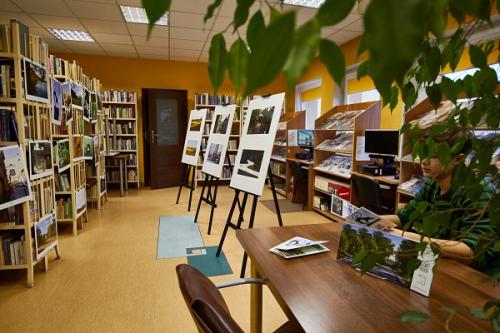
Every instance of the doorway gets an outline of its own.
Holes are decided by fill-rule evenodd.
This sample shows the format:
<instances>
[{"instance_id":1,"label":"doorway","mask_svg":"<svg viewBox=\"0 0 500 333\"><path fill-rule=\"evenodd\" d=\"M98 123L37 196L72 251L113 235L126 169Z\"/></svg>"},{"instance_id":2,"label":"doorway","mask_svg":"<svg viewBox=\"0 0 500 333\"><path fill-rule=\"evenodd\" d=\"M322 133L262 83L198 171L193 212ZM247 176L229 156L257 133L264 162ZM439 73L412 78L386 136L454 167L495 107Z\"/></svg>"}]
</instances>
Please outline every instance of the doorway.
<instances>
[{"instance_id":1,"label":"doorway","mask_svg":"<svg viewBox=\"0 0 500 333\"><path fill-rule=\"evenodd\" d=\"M168 187L178 186L181 181L183 171L181 161L183 147L187 124L187 90L149 89L142 89L143 103L144 152L145 176L146 186L150 185L152 189L158 189Z\"/></svg>"},{"instance_id":2,"label":"doorway","mask_svg":"<svg viewBox=\"0 0 500 333\"><path fill-rule=\"evenodd\" d=\"M305 120L305 129L315 129L315 120L320 116L321 112L321 99L315 99L313 100L305 101L301 103L301 109L305 111L306 115Z\"/></svg>"}]
</instances>

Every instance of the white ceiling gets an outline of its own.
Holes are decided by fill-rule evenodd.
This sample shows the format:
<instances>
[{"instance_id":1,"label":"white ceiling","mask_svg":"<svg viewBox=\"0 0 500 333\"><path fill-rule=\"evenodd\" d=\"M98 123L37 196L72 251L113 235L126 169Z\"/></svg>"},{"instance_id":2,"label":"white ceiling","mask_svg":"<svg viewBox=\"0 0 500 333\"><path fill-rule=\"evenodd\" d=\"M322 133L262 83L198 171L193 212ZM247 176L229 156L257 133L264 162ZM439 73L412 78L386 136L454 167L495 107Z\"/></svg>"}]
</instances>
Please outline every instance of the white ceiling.
<instances>
[{"instance_id":1,"label":"white ceiling","mask_svg":"<svg viewBox=\"0 0 500 333\"><path fill-rule=\"evenodd\" d=\"M147 26L143 24L126 23L118 5L141 6L141 0L0 0L0 23L7 23L10 18L16 18L30 27L31 32L45 38L49 44L50 51L117 56L137 58L148 58L196 62L207 62L211 36L223 30L227 43L232 43L237 37L228 26L236 6L236 0L225 0L212 19L205 25L203 21L204 13L213 0L172 0L172 3L168 27L158 26L153 30L151 38L146 40ZM322 29L322 36L338 43L342 44L360 35L363 29L360 13L361 8L357 8L342 22L328 29ZM94 39L94 43L59 41L45 29L56 28L87 31ZM291 8L297 11L297 24L302 24L314 15L315 9L285 6L287 10ZM242 36L246 35L246 25L238 30ZM250 12L258 10L258 0ZM263 12L267 14L267 7Z\"/></svg>"}]
</instances>

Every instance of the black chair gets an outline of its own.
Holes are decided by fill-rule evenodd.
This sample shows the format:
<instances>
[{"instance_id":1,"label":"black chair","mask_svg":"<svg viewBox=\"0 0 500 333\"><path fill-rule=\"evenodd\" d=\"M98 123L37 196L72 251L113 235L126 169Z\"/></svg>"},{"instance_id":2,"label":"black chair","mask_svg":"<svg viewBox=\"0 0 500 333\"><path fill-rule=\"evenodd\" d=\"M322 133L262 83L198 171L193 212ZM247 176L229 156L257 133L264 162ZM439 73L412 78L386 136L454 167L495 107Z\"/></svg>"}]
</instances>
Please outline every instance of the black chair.
<instances>
[{"instance_id":1,"label":"black chair","mask_svg":"<svg viewBox=\"0 0 500 333\"><path fill-rule=\"evenodd\" d=\"M379 184L376 180L366 177L358 175L352 174L351 176L353 187L354 192L359 202L359 205L368 209L372 211L377 214L390 214L394 213L393 202L389 199L384 196L381 188Z\"/></svg>"},{"instance_id":2,"label":"black chair","mask_svg":"<svg viewBox=\"0 0 500 333\"><path fill-rule=\"evenodd\" d=\"M298 202L303 203L303 210L307 204L308 196L308 182L307 171L302 168L300 163L293 161L289 161L293 178L293 191L292 202Z\"/></svg>"},{"instance_id":3,"label":"black chair","mask_svg":"<svg viewBox=\"0 0 500 333\"><path fill-rule=\"evenodd\" d=\"M176 269L179 284L182 294L197 327L199 332L204 333L242 333L244 332L231 316L229 309L222 295L218 289L228 287L245 284L254 283L264 284L266 280L253 278L240 279L224 283L216 286L211 281L195 268L186 264L179 264ZM304 332L299 324L294 321L289 321L275 331L275 333Z\"/></svg>"}]
</instances>

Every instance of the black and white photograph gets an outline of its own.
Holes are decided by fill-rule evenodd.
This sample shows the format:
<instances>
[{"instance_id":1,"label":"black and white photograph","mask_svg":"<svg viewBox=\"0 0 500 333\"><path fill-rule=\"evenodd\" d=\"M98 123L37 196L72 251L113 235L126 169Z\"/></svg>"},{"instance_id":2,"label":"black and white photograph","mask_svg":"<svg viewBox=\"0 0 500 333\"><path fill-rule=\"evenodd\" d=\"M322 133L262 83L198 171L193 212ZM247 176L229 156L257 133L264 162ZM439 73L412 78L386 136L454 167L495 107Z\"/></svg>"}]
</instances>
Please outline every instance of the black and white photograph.
<instances>
[{"instance_id":1,"label":"black and white photograph","mask_svg":"<svg viewBox=\"0 0 500 333\"><path fill-rule=\"evenodd\" d=\"M52 92L51 97L52 97L51 104L52 109L51 110L51 122L57 125L61 125L63 114L63 99L62 88L61 83L57 80L52 78L51 81L52 88Z\"/></svg>"},{"instance_id":2,"label":"black and white photograph","mask_svg":"<svg viewBox=\"0 0 500 333\"><path fill-rule=\"evenodd\" d=\"M48 251L54 246L56 245L57 237L57 228L56 219L53 213L43 218L38 221L35 225L35 233L36 249L37 259L41 258Z\"/></svg>"},{"instance_id":3,"label":"black and white photograph","mask_svg":"<svg viewBox=\"0 0 500 333\"><path fill-rule=\"evenodd\" d=\"M184 145L184 148L182 158L182 163L196 166L198 163L198 157L200 153L202 136L202 131L200 130L204 127L207 111L207 109L201 109L199 110L192 110L189 117Z\"/></svg>"},{"instance_id":4,"label":"black and white photograph","mask_svg":"<svg viewBox=\"0 0 500 333\"><path fill-rule=\"evenodd\" d=\"M50 141L42 140L35 141L28 141L29 153L29 163L30 179L33 180L48 176L53 174L52 161L52 144Z\"/></svg>"},{"instance_id":5,"label":"black and white photograph","mask_svg":"<svg viewBox=\"0 0 500 333\"><path fill-rule=\"evenodd\" d=\"M22 203L31 199L31 191L28 173L23 152L20 146L14 146L0 147L0 211L9 207Z\"/></svg>"},{"instance_id":6,"label":"black and white photograph","mask_svg":"<svg viewBox=\"0 0 500 333\"><path fill-rule=\"evenodd\" d=\"M211 163L219 165L218 164L220 163L222 148L223 145L221 144L212 143L209 148L207 154L207 161Z\"/></svg>"},{"instance_id":7,"label":"black and white photograph","mask_svg":"<svg viewBox=\"0 0 500 333\"><path fill-rule=\"evenodd\" d=\"M238 170L238 174L247 177L254 178L258 178L261 170L262 162L264 154L264 150L255 150L245 149L242 153L241 158L238 164L239 166Z\"/></svg>"},{"instance_id":8,"label":"black and white photograph","mask_svg":"<svg viewBox=\"0 0 500 333\"><path fill-rule=\"evenodd\" d=\"M48 102L48 96L49 92L48 83L48 77L46 68L24 57L24 84L26 99L34 101L43 102Z\"/></svg>"},{"instance_id":9,"label":"black and white photograph","mask_svg":"<svg viewBox=\"0 0 500 333\"><path fill-rule=\"evenodd\" d=\"M73 107L81 110L83 107L83 90L81 85L75 82L71 82L71 102Z\"/></svg>"},{"instance_id":10,"label":"black and white photograph","mask_svg":"<svg viewBox=\"0 0 500 333\"><path fill-rule=\"evenodd\" d=\"M230 120L230 115L228 114L218 114L220 115L216 115L213 133L218 134L226 134L229 127L228 127Z\"/></svg>"},{"instance_id":11,"label":"black and white photograph","mask_svg":"<svg viewBox=\"0 0 500 333\"><path fill-rule=\"evenodd\" d=\"M260 109L255 109L251 111L250 121L247 134L269 134L272 119L273 119L274 110L274 106L264 108Z\"/></svg>"},{"instance_id":12,"label":"black and white photograph","mask_svg":"<svg viewBox=\"0 0 500 333\"><path fill-rule=\"evenodd\" d=\"M87 88L83 88L83 119L88 122L90 121L91 114L91 99L90 92Z\"/></svg>"}]
</instances>

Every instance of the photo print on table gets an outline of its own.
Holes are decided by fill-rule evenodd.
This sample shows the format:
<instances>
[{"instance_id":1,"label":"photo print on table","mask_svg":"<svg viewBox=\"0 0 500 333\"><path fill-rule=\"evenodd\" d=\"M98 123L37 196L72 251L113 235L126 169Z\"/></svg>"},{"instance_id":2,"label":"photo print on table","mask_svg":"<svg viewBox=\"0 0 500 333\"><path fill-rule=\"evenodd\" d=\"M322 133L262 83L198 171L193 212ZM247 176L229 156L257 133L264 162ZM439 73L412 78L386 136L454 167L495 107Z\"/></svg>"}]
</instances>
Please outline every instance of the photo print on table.
<instances>
[{"instance_id":1,"label":"photo print on table","mask_svg":"<svg viewBox=\"0 0 500 333\"><path fill-rule=\"evenodd\" d=\"M61 125L63 114L63 100L62 87L61 83L57 80L52 78L51 80L52 92L51 96L52 100L51 101L52 105L51 106L51 122L57 125Z\"/></svg>"},{"instance_id":2,"label":"photo print on table","mask_svg":"<svg viewBox=\"0 0 500 333\"><path fill-rule=\"evenodd\" d=\"M250 117L250 122L248 128L247 134L269 134L272 119L273 119L274 110L274 106L270 106L265 108L252 110Z\"/></svg>"},{"instance_id":3,"label":"photo print on table","mask_svg":"<svg viewBox=\"0 0 500 333\"><path fill-rule=\"evenodd\" d=\"M86 88L84 86L83 91L83 119L88 122L90 121L90 117L91 107L90 103L91 103L90 91Z\"/></svg>"},{"instance_id":4,"label":"photo print on table","mask_svg":"<svg viewBox=\"0 0 500 333\"><path fill-rule=\"evenodd\" d=\"M56 150L57 154L56 158L58 167L58 173L60 173L66 170L70 167L70 146L69 141L68 139L65 139L57 141Z\"/></svg>"},{"instance_id":5,"label":"photo print on table","mask_svg":"<svg viewBox=\"0 0 500 333\"><path fill-rule=\"evenodd\" d=\"M27 100L42 102L48 102L49 94L48 81L48 77L46 68L24 57L24 87Z\"/></svg>"},{"instance_id":6,"label":"photo print on table","mask_svg":"<svg viewBox=\"0 0 500 333\"><path fill-rule=\"evenodd\" d=\"M0 210L22 203L31 199L31 190L26 163L23 152L20 146L14 146L0 147Z\"/></svg>"},{"instance_id":7,"label":"photo print on table","mask_svg":"<svg viewBox=\"0 0 500 333\"><path fill-rule=\"evenodd\" d=\"M207 161L218 165L220 162L223 145L221 144L211 143L210 148L209 146L207 157Z\"/></svg>"},{"instance_id":8,"label":"photo print on table","mask_svg":"<svg viewBox=\"0 0 500 333\"><path fill-rule=\"evenodd\" d=\"M29 163L30 179L33 180L48 176L53 174L52 161L52 143L47 140L38 140L36 141L28 141L29 153Z\"/></svg>"},{"instance_id":9,"label":"photo print on table","mask_svg":"<svg viewBox=\"0 0 500 333\"><path fill-rule=\"evenodd\" d=\"M202 119L201 117L199 118L195 118L191 119L190 126L189 130L192 131L199 132L201 128Z\"/></svg>"},{"instance_id":10,"label":"photo print on table","mask_svg":"<svg viewBox=\"0 0 500 333\"><path fill-rule=\"evenodd\" d=\"M81 85L77 83L72 81L71 84L71 102L73 107L77 109L82 110L83 106L83 90Z\"/></svg>"},{"instance_id":11,"label":"photo print on table","mask_svg":"<svg viewBox=\"0 0 500 333\"><path fill-rule=\"evenodd\" d=\"M53 213L38 221L35 225L35 234L36 248L37 260L44 256L45 254L55 246L57 238L57 228L56 219Z\"/></svg>"},{"instance_id":12,"label":"photo print on table","mask_svg":"<svg viewBox=\"0 0 500 333\"><path fill-rule=\"evenodd\" d=\"M258 178L261 170L263 157L265 152L262 150L258 150L244 149L242 153L241 158L238 164L239 166L238 170L238 174L244 176L254 178Z\"/></svg>"},{"instance_id":13,"label":"photo print on table","mask_svg":"<svg viewBox=\"0 0 500 333\"><path fill-rule=\"evenodd\" d=\"M227 133L230 116L229 114L220 114L216 116L216 120L215 120L213 133L218 134L225 134Z\"/></svg>"},{"instance_id":14,"label":"photo print on table","mask_svg":"<svg viewBox=\"0 0 500 333\"><path fill-rule=\"evenodd\" d=\"M198 141L196 140L188 140L186 145L185 154L191 156L195 156L197 148L198 148Z\"/></svg>"}]
</instances>

